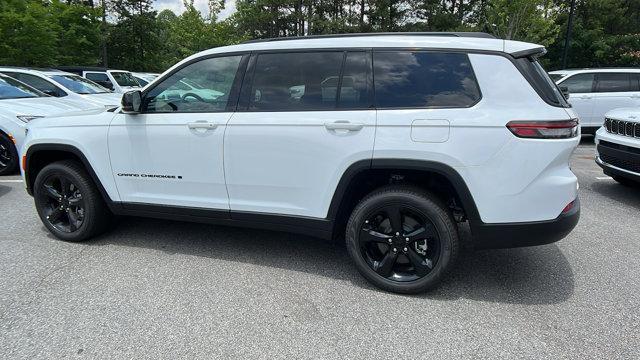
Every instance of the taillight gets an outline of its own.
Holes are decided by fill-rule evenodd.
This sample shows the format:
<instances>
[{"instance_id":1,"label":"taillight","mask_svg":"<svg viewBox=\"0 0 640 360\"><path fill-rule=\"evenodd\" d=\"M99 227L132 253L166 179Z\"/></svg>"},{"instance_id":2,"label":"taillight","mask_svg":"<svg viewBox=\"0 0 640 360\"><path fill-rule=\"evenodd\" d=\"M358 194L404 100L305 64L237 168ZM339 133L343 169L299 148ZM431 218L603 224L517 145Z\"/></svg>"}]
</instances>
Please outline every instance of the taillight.
<instances>
[{"instance_id":1,"label":"taillight","mask_svg":"<svg viewBox=\"0 0 640 360\"><path fill-rule=\"evenodd\" d=\"M568 213L570 211L574 208L575 204L575 200L567 204L563 210L562 209L562 214Z\"/></svg>"},{"instance_id":2,"label":"taillight","mask_svg":"<svg viewBox=\"0 0 640 360\"><path fill-rule=\"evenodd\" d=\"M522 138L549 139L560 139L576 137L578 133L578 119L570 119L572 120L552 121L511 121L505 126L516 136Z\"/></svg>"}]
</instances>

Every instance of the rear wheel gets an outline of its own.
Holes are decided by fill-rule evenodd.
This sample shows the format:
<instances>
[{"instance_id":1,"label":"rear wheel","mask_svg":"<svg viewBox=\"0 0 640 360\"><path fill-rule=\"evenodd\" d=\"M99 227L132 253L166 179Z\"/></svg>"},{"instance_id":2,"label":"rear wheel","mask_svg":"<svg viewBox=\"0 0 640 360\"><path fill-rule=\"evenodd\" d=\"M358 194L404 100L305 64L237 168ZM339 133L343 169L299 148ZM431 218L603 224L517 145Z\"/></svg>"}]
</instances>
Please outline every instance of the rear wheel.
<instances>
[{"instance_id":1,"label":"rear wheel","mask_svg":"<svg viewBox=\"0 0 640 360\"><path fill-rule=\"evenodd\" d=\"M15 173L17 171L19 162L18 158L18 154L15 146L8 136L0 133L0 175L7 175Z\"/></svg>"},{"instance_id":2,"label":"rear wheel","mask_svg":"<svg viewBox=\"0 0 640 360\"><path fill-rule=\"evenodd\" d=\"M354 210L347 225L346 241L348 250L359 272L374 285L388 291L403 293L419 293L435 287L454 264L459 245L457 227L448 209L432 195L416 188L393 186L376 191L361 201Z\"/></svg>"},{"instance_id":3,"label":"rear wheel","mask_svg":"<svg viewBox=\"0 0 640 360\"><path fill-rule=\"evenodd\" d=\"M104 232L110 225L112 216L96 187L84 169L77 163L73 161L63 161L49 164L39 172L34 183L34 196L36 208L43 223L54 236L66 241L82 241Z\"/></svg>"}]
</instances>

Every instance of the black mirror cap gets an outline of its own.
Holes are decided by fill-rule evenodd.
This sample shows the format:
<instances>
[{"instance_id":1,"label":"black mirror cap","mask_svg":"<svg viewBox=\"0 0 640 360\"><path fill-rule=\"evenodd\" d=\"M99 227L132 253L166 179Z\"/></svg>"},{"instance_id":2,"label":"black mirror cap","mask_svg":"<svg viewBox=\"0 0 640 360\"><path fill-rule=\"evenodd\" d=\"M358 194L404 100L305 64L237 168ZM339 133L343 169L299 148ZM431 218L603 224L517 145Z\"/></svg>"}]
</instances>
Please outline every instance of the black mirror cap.
<instances>
[{"instance_id":1,"label":"black mirror cap","mask_svg":"<svg viewBox=\"0 0 640 360\"><path fill-rule=\"evenodd\" d=\"M139 113L141 109L141 91L137 90L133 90L125 93L122 98L122 111L126 113L133 113L131 114Z\"/></svg>"},{"instance_id":2,"label":"black mirror cap","mask_svg":"<svg viewBox=\"0 0 640 360\"><path fill-rule=\"evenodd\" d=\"M569 99L570 94L567 86L559 86L560 90L566 99Z\"/></svg>"}]
</instances>

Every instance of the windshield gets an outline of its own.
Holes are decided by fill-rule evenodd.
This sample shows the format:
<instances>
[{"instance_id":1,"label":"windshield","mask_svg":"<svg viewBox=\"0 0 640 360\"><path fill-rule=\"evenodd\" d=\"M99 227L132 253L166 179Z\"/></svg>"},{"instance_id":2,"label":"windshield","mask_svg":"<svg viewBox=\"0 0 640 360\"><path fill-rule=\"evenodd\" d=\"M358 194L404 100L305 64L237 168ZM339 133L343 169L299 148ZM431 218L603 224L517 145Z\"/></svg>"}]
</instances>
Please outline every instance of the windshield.
<instances>
[{"instance_id":1,"label":"windshield","mask_svg":"<svg viewBox=\"0 0 640 360\"><path fill-rule=\"evenodd\" d=\"M558 81L567 75L565 74L548 74L552 81L556 82Z\"/></svg>"},{"instance_id":2,"label":"windshield","mask_svg":"<svg viewBox=\"0 0 640 360\"><path fill-rule=\"evenodd\" d=\"M107 93L112 92L107 89L89 80L84 78L77 75L53 75L49 77L51 78L70 90L76 93L81 94L92 94Z\"/></svg>"},{"instance_id":3,"label":"windshield","mask_svg":"<svg viewBox=\"0 0 640 360\"><path fill-rule=\"evenodd\" d=\"M121 86L128 86L139 87L140 85L135 79L132 75L131 73L125 72L116 72L112 71L111 74L117 83Z\"/></svg>"},{"instance_id":4,"label":"windshield","mask_svg":"<svg viewBox=\"0 0 640 360\"><path fill-rule=\"evenodd\" d=\"M0 76L0 99L7 99L28 98L43 97L47 95L18 81L12 78L4 76Z\"/></svg>"}]
</instances>

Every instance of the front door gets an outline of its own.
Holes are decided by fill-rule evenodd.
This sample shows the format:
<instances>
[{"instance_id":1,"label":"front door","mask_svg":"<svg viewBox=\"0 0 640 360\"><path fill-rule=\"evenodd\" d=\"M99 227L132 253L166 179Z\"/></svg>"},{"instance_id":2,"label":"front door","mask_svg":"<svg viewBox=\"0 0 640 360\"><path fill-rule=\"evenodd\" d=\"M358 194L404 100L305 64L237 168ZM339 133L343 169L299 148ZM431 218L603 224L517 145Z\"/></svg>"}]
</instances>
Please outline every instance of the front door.
<instances>
[{"instance_id":1,"label":"front door","mask_svg":"<svg viewBox=\"0 0 640 360\"><path fill-rule=\"evenodd\" d=\"M143 93L141 114L118 114L112 122L108 132L111 163L121 202L164 205L229 210L223 165L223 141L225 129L237 99L237 87L234 82L242 61L242 55L204 59L187 65ZM182 86L185 81L198 85L198 91Z\"/></svg>"}]
</instances>

